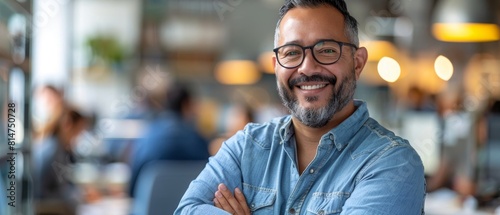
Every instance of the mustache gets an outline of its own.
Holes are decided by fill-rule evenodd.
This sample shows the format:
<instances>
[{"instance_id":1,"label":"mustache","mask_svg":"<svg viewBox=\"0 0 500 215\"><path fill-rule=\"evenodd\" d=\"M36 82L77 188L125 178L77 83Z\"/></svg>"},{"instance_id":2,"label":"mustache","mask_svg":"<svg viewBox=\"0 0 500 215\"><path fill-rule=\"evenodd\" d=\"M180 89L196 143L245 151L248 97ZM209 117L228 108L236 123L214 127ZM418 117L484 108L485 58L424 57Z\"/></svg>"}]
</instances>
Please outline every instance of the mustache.
<instances>
[{"instance_id":1,"label":"mustache","mask_svg":"<svg viewBox=\"0 0 500 215\"><path fill-rule=\"evenodd\" d=\"M331 84L331 85L335 85L337 81L337 80L336 76L332 76L316 75L309 76L301 75L302 76L292 79L289 80L288 85L289 89L293 89L294 86L303 82L314 82L312 81L327 82Z\"/></svg>"}]
</instances>

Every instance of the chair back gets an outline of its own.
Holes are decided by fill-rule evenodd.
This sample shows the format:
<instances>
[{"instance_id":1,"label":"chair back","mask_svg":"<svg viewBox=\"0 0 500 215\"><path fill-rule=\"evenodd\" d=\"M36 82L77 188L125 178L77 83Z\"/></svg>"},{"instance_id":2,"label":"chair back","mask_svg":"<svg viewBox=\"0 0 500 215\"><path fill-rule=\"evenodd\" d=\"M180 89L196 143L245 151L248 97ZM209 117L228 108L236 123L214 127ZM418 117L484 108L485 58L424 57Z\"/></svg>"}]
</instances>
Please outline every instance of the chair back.
<instances>
[{"instance_id":1,"label":"chair back","mask_svg":"<svg viewBox=\"0 0 500 215\"><path fill-rule=\"evenodd\" d=\"M183 195L187 189L191 181L195 179L208 162L204 160L202 161L157 161L147 164L140 172L134 192L135 196L133 201L132 212L133 215L158 215L173 214L179 203Z\"/></svg>"}]
</instances>

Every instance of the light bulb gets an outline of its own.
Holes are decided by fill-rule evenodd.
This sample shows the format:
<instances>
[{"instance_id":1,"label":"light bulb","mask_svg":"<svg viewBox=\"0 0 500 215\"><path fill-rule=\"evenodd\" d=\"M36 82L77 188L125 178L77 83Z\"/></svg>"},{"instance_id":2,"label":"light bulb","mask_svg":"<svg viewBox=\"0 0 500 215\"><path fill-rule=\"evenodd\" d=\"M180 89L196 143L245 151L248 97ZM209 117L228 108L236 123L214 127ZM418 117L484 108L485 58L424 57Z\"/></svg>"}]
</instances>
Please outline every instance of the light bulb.
<instances>
[{"instance_id":1,"label":"light bulb","mask_svg":"<svg viewBox=\"0 0 500 215\"><path fill-rule=\"evenodd\" d=\"M401 68L399 64L395 59L388 57L383 57L379 62L377 67L379 75L380 75L382 79L388 82L393 82L397 81L401 73Z\"/></svg>"},{"instance_id":2,"label":"light bulb","mask_svg":"<svg viewBox=\"0 0 500 215\"><path fill-rule=\"evenodd\" d=\"M445 81L447 81L452 77L453 73L453 65L449 59L444 56L441 55L437 57L434 64L435 71L439 78L440 78Z\"/></svg>"}]
</instances>

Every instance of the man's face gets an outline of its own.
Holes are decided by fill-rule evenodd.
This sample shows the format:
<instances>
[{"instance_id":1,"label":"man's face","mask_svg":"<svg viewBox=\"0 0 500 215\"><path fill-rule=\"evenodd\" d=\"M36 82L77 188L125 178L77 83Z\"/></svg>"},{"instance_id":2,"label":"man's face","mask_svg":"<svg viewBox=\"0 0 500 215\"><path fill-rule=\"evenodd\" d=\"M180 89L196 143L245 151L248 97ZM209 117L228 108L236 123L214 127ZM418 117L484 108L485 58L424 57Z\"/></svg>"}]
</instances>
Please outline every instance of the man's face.
<instances>
[{"instance_id":1,"label":"man's face","mask_svg":"<svg viewBox=\"0 0 500 215\"><path fill-rule=\"evenodd\" d=\"M360 70L355 72L355 62L353 58L355 50L349 46L343 46L340 58L335 64L327 65L323 65L314 60L310 49L305 51L305 58L303 62L299 67L291 69L284 68L277 63L276 58L274 61L279 93L283 102L290 110L293 116L307 126L316 128L325 126L332 118L334 114L338 112L348 104L352 99L356 85L356 81L359 76ZM341 13L332 7L326 6L311 8L295 8L290 10L283 18L279 27L280 32L277 46L281 46L287 44L297 44L303 46L310 46L316 44L319 40L330 39L343 42L349 42L344 32L344 19Z\"/></svg>"}]
</instances>

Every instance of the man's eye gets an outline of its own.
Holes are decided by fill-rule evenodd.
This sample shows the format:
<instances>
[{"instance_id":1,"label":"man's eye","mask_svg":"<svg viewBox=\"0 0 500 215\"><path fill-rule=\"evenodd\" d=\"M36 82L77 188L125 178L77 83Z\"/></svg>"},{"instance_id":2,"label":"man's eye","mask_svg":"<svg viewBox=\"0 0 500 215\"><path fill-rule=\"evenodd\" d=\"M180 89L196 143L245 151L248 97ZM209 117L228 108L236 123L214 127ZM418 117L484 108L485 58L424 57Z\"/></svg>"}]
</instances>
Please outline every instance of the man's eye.
<instances>
[{"instance_id":1,"label":"man's eye","mask_svg":"<svg viewBox=\"0 0 500 215\"><path fill-rule=\"evenodd\" d=\"M320 53L329 54L333 54L338 52L334 49L323 49L318 52Z\"/></svg>"},{"instance_id":2,"label":"man's eye","mask_svg":"<svg viewBox=\"0 0 500 215\"><path fill-rule=\"evenodd\" d=\"M296 51L290 51L285 53L285 57L290 57L300 55L300 52Z\"/></svg>"}]
</instances>

